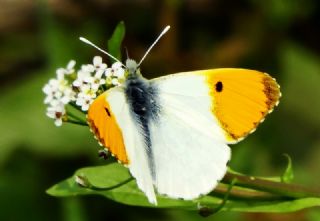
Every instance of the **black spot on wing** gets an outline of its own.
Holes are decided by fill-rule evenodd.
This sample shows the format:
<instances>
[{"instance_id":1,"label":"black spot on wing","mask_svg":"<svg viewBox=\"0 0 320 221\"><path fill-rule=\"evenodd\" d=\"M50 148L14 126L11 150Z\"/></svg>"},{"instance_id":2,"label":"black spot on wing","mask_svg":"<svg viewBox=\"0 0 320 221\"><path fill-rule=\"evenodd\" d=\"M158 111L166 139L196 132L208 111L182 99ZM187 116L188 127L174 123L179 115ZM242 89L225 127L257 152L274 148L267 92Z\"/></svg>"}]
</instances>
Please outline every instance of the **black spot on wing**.
<instances>
[{"instance_id":1,"label":"black spot on wing","mask_svg":"<svg viewBox=\"0 0 320 221\"><path fill-rule=\"evenodd\" d=\"M218 81L215 85L215 89L217 92L221 92L223 89L223 85L221 81Z\"/></svg>"}]
</instances>

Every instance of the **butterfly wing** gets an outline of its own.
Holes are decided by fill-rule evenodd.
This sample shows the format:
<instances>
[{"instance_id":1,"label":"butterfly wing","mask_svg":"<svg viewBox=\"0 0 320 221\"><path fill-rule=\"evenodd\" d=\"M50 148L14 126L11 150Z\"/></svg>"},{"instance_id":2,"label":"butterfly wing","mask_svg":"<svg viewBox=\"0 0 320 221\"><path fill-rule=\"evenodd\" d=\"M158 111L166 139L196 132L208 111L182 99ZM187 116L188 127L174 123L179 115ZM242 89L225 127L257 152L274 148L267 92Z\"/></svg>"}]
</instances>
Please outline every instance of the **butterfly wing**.
<instances>
[{"instance_id":1,"label":"butterfly wing","mask_svg":"<svg viewBox=\"0 0 320 221\"><path fill-rule=\"evenodd\" d=\"M171 95L195 97L209 96L211 104L210 111L218 123L219 127L223 128L226 143L235 143L239 141L255 130L259 123L263 121L266 115L271 112L275 106L279 103L279 99L281 95L280 91L280 87L277 83L274 78L265 73L246 69L222 68L217 69L198 71L180 73L158 78L153 80L160 85L162 93L167 95ZM196 84L197 80L201 82Z\"/></svg>"},{"instance_id":2,"label":"butterfly wing","mask_svg":"<svg viewBox=\"0 0 320 221\"><path fill-rule=\"evenodd\" d=\"M122 163L128 167L131 173L136 180L138 186L146 195L151 203L156 204L156 198L147 157L146 153L144 150L144 140L138 124L132 117L130 113L130 108L125 97L124 88L120 87L116 87L109 90L99 96L91 105L88 112L88 121L92 130L99 141L104 146Z\"/></svg>"},{"instance_id":3,"label":"butterfly wing","mask_svg":"<svg viewBox=\"0 0 320 221\"><path fill-rule=\"evenodd\" d=\"M270 77L268 74L252 70L227 68L225 69L216 69L196 72L205 77L205 81L210 89L210 95L212 98L212 111L218 120L220 125L224 129L226 136L227 143L235 143L239 141L255 130L259 123L263 121L266 115L271 112L278 103L281 95L280 91L280 87L277 83L274 78Z\"/></svg>"},{"instance_id":4,"label":"butterfly wing","mask_svg":"<svg viewBox=\"0 0 320 221\"><path fill-rule=\"evenodd\" d=\"M124 164L128 164L129 162L125 147L122 133L116 118L114 114L114 110L112 109L110 104L107 100L107 96L111 92L105 92L96 99L95 99L93 103L88 111L87 119L90 126L91 131L94 133L95 137L99 142L103 146L107 148L120 162ZM124 105L124 103L120 103L120 105Z\"/></svg>"},{"instance_id":5,"label":"butterfly wing","mask_svg":"<svg viewBox=\"0 0 320 221\"><path fill-rule=\"evenodd\" d=\"M158 89L159 102L161 106L160 117L155 121L150 121L151 139L154 156L155 172L156 176L154 183L158 192L174 198L193 199L214 189L217 183L224 175L227 168L226 164L230 158L230 150L226 143L235 143L252 131L277 102L280 95L279 88L273 79L269 76L260 72L241 69L216 69L211 70L181 73L155 79L151 81Z\"/></svg>"},{"instance_id":6,"label":"butterfly wing","mask_svg":"<svg viewBox=\"0 0 320 221\"><path fill-rule=\"evenodd\" d=\"M146 148L146 135L136 117L132 114L133 106L129 104L123 87L112 88L97 98L90 107L88 114L88 120L91 128L102 145L108 148L119 161L128 166L131 173L136 179L138 186L146 195L151 203L157 204L155 195L154 186L160 194L165 194L174 198L193 199L212 190L225 173L227 168L226 164L230 158L230 150L226 143L235 143L251 132L264 117L277 104L280 94L278 84L269 76L259 72L241 69L217 69L182 73L159 78L149 82L156 91L158 112L157 117L149 119L148 126L149 133L148 142L150 146ZM149 156L152 152L151 160ZM149 147L152 151L148 152Z\"/></svg>"}]
</instances>

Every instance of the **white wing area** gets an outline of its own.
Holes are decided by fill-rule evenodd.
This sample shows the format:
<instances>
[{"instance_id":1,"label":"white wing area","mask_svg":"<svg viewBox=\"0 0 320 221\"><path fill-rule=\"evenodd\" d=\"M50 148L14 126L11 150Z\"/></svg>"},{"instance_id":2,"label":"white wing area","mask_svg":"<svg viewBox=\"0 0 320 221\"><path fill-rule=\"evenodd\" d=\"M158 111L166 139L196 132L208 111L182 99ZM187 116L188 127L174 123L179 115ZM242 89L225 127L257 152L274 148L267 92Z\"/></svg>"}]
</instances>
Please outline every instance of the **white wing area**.
<instances>
[{"instance_id":1,"label":"white wing area","mask_svg":"<svg viewBox=\"0 0 320 221\"><path fill-rule=\"evenodd\" d=\"M172 198L193 199L208 193L214 189L220 179L221 180L226 172L228 162L230 158L230 148L227 146L224 133L211 111L212 105L212 99L209 94L209 89L205 82L205 77L201 75L182 73L155 79L150 81L158 90L158 99L157 101L160 106L159 116L155 119L150 119L149 126L150 132L151 146L153 154L155 177L152 177L147 154L145 148L145 142L139 124L132 118L123 88L117 87L109 90L106 98L109 104L118 124L121 129L129 162L128 166L132 176L136 178L137 185L146 195L150 203L157 204L155 192L155 187L159 194L163 194Z\"/></svg>"},{"instance_id":2,"label":"white wing area","mask_svg":"<svg viewBox=\"0 0 320 221\"><path fill-rule=\"evenodd\" d=\"M218 181L222 179L227 169L227 163L230 158L230 148L226 145L225 136L217 121L214 117L211 111L212 105L212 99L209 95L209 89L205 82L204 76L185 73L181 73L152 80L151 82L158 87L159 103L161 107L159 119L150 122L151 139L154 156L156 178L153 183L156 186L158 193L167 195L172 198L193 199L203 194L207 194L214 189Z\"/></svg>"},{"instance_id":3,"label":"white wing area","mask_svg":"<svg viewBox=\"0 0 320 221\"><path fill-rule=\"evenodd\" d=\"M107 95L107 99L116 118L117 123L121 129L128 158L129 158L129 163L128 167L132 176L136 178L137 185L146 195L149 201L154 204L157 204L157 202L155 194L150 170L148 165L148 161L146 153L144 149L145 144L142 136L139 130L139 126L134 122L130 114L129 107L124 94L123 88L117 87L109 90Z\"/></svg>"}]
</instances>

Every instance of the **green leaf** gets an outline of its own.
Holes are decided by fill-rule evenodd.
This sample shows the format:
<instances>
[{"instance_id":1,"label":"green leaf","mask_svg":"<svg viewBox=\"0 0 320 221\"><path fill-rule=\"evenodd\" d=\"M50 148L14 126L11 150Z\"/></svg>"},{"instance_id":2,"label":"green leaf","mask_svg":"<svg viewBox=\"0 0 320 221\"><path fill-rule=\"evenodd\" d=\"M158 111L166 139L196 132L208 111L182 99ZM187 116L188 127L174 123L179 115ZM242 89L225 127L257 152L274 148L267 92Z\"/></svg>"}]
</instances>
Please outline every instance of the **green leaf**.
<instances>
[{"instance_id":1,"label":"green leaf","mask_svg":"<svg viewBox=\"0 0 320 221\"><path fill-rule=\"evenodd\" d=\"M123 21L119 22L113 33L111 38L108 41L108 52L119 60L121 60L121 45L125 35L125 26Z\"/></svg>"},{"instance_id":2,"label":"green leaf","mask_svg":"<svg viewBox=\"0 0 320 221\"><path fill-rule=\"evenodd\" d=\"M292 161L289 155L288 154L284 154L285 157L287 158L288 162L286 170L285 170L283 175L281 177L281 181L285 183L291 183L294 177L294 175L292 167Z\"/></svg>"},{"instance_id":3,"label":"green leaf","mask_svg":"<svg viewBox=\"0 0 320 221\"><path fill-rule=\"evenodd\" d=\"M183 200L171 199L164 196L157 195L158 205L156 206L150 204L142 191L137 186L135 180L131 178L131 176L126 168L119 164L115 163L104 166L90 167L80 169L71 177L53 186L47 190L47 193L53 196L61 197L83 195L100 195L117 202L129 205L148 207L167 208L178 208L188 210L199 210L199 208L218 208L223 202L224 195L219 196L211 195L207 195L194 200L187 201ZM273 199L271 200L229 199L221 210L230 211L255 212L290 212L313 206L320 206L320 198L307 197L298 199L290 198L284 198L277 200ZM75 180L77 176L85 177L90 183L90 188L83 187L76 183Z\"/></svg>"},{"instance_id":4,"label":"green leaf","mask_svg":"<svg viewBox=\"0 0 320 221\"><path fill-rule=\"evenodd\" d=\"M113 163L106 166L90 167L81 169L76 171L75 175L55 185L48 190L47 193L53 196L64 196L87 195L94 194L101 195L118 202L130 205L153 207L153 205L149 203L144 193L139 190L134 179L131 179L131 176L126 168L117 163ZM192 208L196 205L191 201L174 200L161 196L158 199L159 207L171 207L169 208L188 207ZM86 188L82 187L75 182L76 176L86 177L86 178L94 188Z\"/></svg>"}]
</instances>

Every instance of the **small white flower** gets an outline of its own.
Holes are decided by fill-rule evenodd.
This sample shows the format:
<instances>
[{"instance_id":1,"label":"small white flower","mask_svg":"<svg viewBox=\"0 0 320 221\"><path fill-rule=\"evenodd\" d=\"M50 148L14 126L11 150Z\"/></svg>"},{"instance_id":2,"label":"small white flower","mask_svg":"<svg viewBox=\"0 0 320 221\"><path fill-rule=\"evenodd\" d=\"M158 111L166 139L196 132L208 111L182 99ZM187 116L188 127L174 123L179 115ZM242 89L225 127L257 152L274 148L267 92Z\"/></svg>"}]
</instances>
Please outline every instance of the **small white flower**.
<instances>
[{"instance_id":1,"label":"small white flower","mask_svg":"<svg viewBox=\"0 0 320 221\"><path fill-rule=\"evenodd\" d=\"M61 99L63 95L63 92L60 87L60 82L56 79L50 79L50 80L43 88L43 92L47 95L44 101L45 104L50 104L55 101Z\"/></svg>"},{"instance_id":2,"label":"small white flower","mask_svg":"<svg viewBox=\"0 0 320 221\"><path fill-rule=\"evenodd\" d=\"M90 108L89 107L93 101L93 99L89 96L81 96L77 98L76 103L79 107L80 106L82 111L86 111Z\"/></svg>"},{"instance_id":3,"label":"small white flower","mask_svg":"<svg viewBox=\"0 0 320 221\"><path fill-rule=\"evenodd\" d=\"M93 59L93 64L96 70L97 71L101 70L105 70L107 68L107 64L103 63L102 61L102 57L98 56L95 56Z\"/></svg>"},{"instance_id":4,"label":"small white flower","mask_svg":"<svg viewBox=\"0 0 320 221\"><path fill-rule=\"evenodd\" d=\"M47 95L44 101L45 104L48 104L53 101L56 97L58 90L58 81L56 79L52 79L42 88L43 92Z\"/></svg>"},{"instance_id":5,"label":"small white flower","mask_svg":"<svg viewBox=\"0 0 320 221\"><path fill-rule=\"evenodd\" d=\"M55 79L51 79L51 84L57 86L60 91L62 91L66 88L69 87L69 82L65 79L66 69L60 68L56 70L56 74L57 78Z\"/></svg>"},{"instance_id":6,"label":"small white flower","mask_svg":"<svg viewBox=\"0 0 320 221\"><path fill-rule=\"evenodd\" d=\"M65 76L63 75L69 75L73 73L74 73L75 69L74 71L74 67L76 63L74 60L70 60L69 63L68 63L66 68L58 68L56 71L56 75L57 73L58 78L61 78Z\"/></svg>"},{"instance_id":7,"label":"small white flower","mask_svg":"<svg viewBox=\"0 0 320 221\"><path fill-rule=\"evenodd\" d=\"M47 113L46 113L48 117L53 119L56 121L54 122L56 126L61 126L63 121L62 120L66 113L64 106L64 104L62 103L57 102L56 104L47 108Z\"/></svg>"},{"instance_id":8,"label":"small white flower","mask_svg":"<svg viewBox=\"0 0 320 221\"><path fill-rule=\"evenodd\" d=\"M91 88L94 90L98 90L99 86L105 84L106 80L102 78L102 76L104 72L104 70L98 70L94 76L89 76L84 79L84 81L88 83L89 85L90 83Z\"/></svg>"},{"instance_id":9,"label":"small white flower","mask_svg":"<svg viewBox=\"0 0 320 221\"><path fill-rule=\"evenodd\" d=\"M121 63L119 62L117 62L113 64L112 67L114 70L114 76L118 77L119 78L124 78L124 74L125 72L124 68L123 68Z\"/></svg>"},{"instance_id":10,"label":"small white flower","mask_svg":"<svg viewBox=\"0 0 320 221\"><path fill-rule=\"evenodd\" d=\"M66 79L64 79L63 75L58 75L57 78L59 79L50 79L48 83L43 87L43 91L46 95L45 100L44 98L44 103L47 104L53 105L53 103L58 102L60 102L66 104L75 99L75 93L71 88L71 87Z\"/></svg>"},{"instance_id":11,"label":"small white flower","mask_svg":"<svg viewBox=\"0 0 320 221\"><path fill-rule=\"evenodd\" d=\"M105 72L106 77L111 77L124 78L124 76L125 70L123 68L121 63L119 62L114 62L116 63L112 64L111 68L107 68Z\"/></svg>"},{"instance_id":12,"label":"small white flower","mask_svg":"<svg viewBox=\"0 0 320 221\"><path fill-rule=\"evenodd\" d=\"M62 78L61 79L57 79L58 81L58 89L62 92L68 88L70 87L69 83L66 79Z\"/></svg>"},{"instance_id":13,"label":"small white flower","mask_svg":"<svg viewBox=\"0 0 320 221\"><path fill-rule=\"evenodd\" d=\"M88 83L84 80L91 76L91 73L86 71L80 70L77 72L77 78L74 82L73 80L73 86L81 88L79 87L81 87L86 84Z\"/></svg>"},{"instance_id":14,"label":"small white flower","mask_svg":"<svg viewBox=\"0 0 320 221\"><path fill-rule=\"evenodd\" d=\"M96 95L97 90L93 89L90 85L85 85L80 88L81 91L78 94L77 98L76 99L76 104L81 107L81 108L83 111L87 111L88 110L91 103L93 102L94 98L96 98L97 94Z\"/></svg>"},{"instance_id":15,"label":"small white flower","mask_svg":"<svg viewBox=\"0 0 320 221\"><path fill-rule=\"evenodd\" d=\"M87 65L82 65L81 67L81 71L85 72L92 73L95 71L95 67L91 64L85 64Z\"/></svg>"},{"instance_id":16,"label":"small white flower","mask_svg":"<svg viewBox=\"0 0 320 221\"><path fill-rule=\"evenodd\" d=\"M72 87L70 87L66 88L63 92L63 96L61 97L61 101L63 104L67 104L71 101L74 101L75 99L76 93L70 88Z\"/></svg>"},{"instance_id":17,"label":"small white flower","mask_svg":"<svg viewBox=\"0 0 320 221\"><path fill-rule=\"evenodd\" d=\"M74 68L76 64L76 61L74 60L70 60L67 66L67 71L68 69L70 73L71 71L74 72Z\"/></svg>"}]
</instances>

